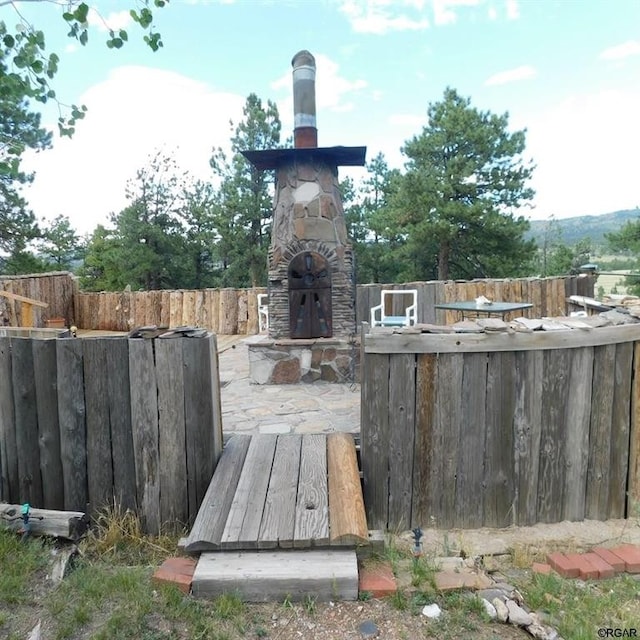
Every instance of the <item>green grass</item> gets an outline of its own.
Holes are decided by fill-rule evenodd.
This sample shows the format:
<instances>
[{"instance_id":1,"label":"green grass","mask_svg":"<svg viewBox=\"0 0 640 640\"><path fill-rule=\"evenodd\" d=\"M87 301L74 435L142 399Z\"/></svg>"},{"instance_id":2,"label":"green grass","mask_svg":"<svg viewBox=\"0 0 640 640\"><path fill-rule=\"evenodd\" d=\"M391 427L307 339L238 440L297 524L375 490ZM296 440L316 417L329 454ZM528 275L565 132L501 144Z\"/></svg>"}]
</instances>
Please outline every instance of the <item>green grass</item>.
<instances>
[{"instance_id":1,"label":"green grass","mask_svg":"<svg viewBox=\"0 0 640 640\"><path fill-rule=\"evenodd\" d=\"M543 611L547 614L562 636L574 640L593 639L599 628L637 628L640 620L640 584L630 576L624 574L613 579L585 582L561 578L555 575L544 575L534 574L529 581L518 585L528 606L533 609Z\"/></svg>"},{"instance_id":2,"label":"green grass","mask_svg":"<svg viewBox=\"0 0 640 640\"><path fill-rule=\"evenodd\" d=\"M33 538L22 542L19 536L9 531L0 528L0 585L0 604L8 605L21 603L29 599L34 580L47 568L50 554L50 546L40 540Z\"/></svg>"}]
</instances>

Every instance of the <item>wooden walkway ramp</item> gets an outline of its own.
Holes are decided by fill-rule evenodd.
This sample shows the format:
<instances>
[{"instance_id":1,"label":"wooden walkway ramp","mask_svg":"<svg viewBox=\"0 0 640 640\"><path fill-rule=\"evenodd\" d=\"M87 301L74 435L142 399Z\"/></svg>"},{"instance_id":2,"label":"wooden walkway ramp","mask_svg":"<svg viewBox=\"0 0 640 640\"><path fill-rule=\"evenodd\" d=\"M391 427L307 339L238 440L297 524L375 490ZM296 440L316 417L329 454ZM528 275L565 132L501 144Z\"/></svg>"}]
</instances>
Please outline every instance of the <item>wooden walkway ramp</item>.
<instances>
[{"instance_id":1,"label":"wooden walkway ramp","mask_svg":"<svg viewBox=\"0 0 640 640\"><path fill-rule=\"evenodd\" d=\"M234 435L226 444L185 546L187 552L238 550L261 550L350 547L368 544L368 532L354 442L350 434L337 433L328 435Z\"/></svg>"}]
</instances>

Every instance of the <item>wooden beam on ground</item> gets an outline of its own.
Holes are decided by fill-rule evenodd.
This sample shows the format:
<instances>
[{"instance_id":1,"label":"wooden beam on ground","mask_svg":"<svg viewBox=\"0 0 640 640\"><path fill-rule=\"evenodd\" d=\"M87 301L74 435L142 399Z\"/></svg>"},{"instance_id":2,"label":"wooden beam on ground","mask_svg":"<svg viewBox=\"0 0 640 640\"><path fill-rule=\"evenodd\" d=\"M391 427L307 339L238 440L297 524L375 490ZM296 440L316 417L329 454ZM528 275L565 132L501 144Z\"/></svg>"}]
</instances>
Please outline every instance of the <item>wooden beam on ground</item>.
<instances>
[{"instance_id":1,"label":"wooden beam on ground","mask_svg":"<svg viewBox=\"0 0 640 640\"><path fill-rule=\"evenodd\" d=\"M353 437L349 434L343 433L333 433L327 436L327 453L329 504L330 538L331 544L368 544L368 532L356 453Z\"/></svg>"},{"instance_id":2,"label":"wooden beam on ground","mask_svg":"<svg viewBox=\"0 0 640 640\"><path fill-rule=\"evenodd\" d=\"M38 536L42 535L68 539L75 541L82 537L87 530L88 520L84 512L50 510L31 508L29 523L31 527L31 534ZM0 524L13 531L19 532L23 526L21 515L21 505L1 503L0 508Z\"/></svg>"}]
</instances>

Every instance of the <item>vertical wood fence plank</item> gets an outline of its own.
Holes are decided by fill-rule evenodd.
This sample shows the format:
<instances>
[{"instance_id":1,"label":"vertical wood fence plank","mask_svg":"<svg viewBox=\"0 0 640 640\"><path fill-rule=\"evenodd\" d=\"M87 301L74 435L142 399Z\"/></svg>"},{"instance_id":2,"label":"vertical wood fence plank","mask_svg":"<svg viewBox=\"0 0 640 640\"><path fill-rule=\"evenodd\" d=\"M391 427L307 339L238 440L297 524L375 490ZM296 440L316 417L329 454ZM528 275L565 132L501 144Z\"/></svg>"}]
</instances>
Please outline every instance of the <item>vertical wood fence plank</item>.
<instances>
[{"instance_id":1,"label":"vertical wood fence plank","mask_svg":"<svg viewBox=\"0 0 640 640\"><path fill-rule=\"evenodd\" d=\"M382 354L366 354L366 363L362 375L367 377L367 382L362 388L362 413L361 440L365 503L367 510L367 519L370 527L376 529L386 529L388 517L388 495L389 431L388 413L389 395L389 356Z\"/></svg>"},{"instance_id":2,"label":"vertical wood fence plank","mask_svg":"<svg viewBox=\"0 0 640 640\"><path fill-rule=\"evenodd\" d=\"M436 389L436 396L439 400L436 406L434 437L434 454L440 461L432 467L439 474L431 476L435 491L440 493L440 515L435 514L437 527L454 527L456 509L456 476L461 433L462 405L463 354L442 354L439 361Z\"/></svg>"},{"instance_id":3,"label":"vertical wood fence plank","mask_svg":"<svg viewBox=\"0 0 640 640\"><path fill-rule=\"evenodd\" d=\"M195 314L196 292L192 290L186 290L182 292L182 314L181 325L186 326L195 326Z\"/></svg>"},{"instance_id":4,"label":"vertical wood fence plank","mask_svg":"<svg viewBox=\"0 0 640 640\"><path fill-rule=\"evenodd\" d=\"M170 301L170 291L164 290L160 292L161 299L161 303L159 326L164 327L170 327L170 308L171 310Z\"/></svg>"},{"instance_id":5,"label":"vertical wood fence plank","mask_svg":"<svg viewBox=\"0 0 640 640\"><path fill-rule=\"evenodd\" d=\"M590 519L602 520L606 519L608 511L609 487L611 452L611 434L615 376L615 365L616 345L607 345L594 348L594 362L593 385L589 442L589 460L587 478L586 505L585 516Z\"/></svg>"},{"instance_id":6,"label":"vertical wood fence plank","mask_svg":"<svg viewBox=\"0 0 640 640\"><path fill-rule=\"evenodd\" d=\"M43 488L43 506L47 509L64 510L64 490L60 443L60 428L58 418L56 344L55 339L33 339L32 344L38 425L40 456L40 465Z\"/></svg>"},{"instance_id":7,"label":"vertical wood fence plank","mask_svg":"<svg viewBox=\"0 0 640 640\"><path fill-rule=\"evenodd\" d=\"M70 338L56 340L57 381L64 381L64 384L58 384L58 412L60 428L60 444L63 475L65 510L84 511L88 501L87 478L87 443L86 438L84 384L82 345L81 340Z\"/></svg>"},{"instance_id":8,"label":"vertical wood fence plank","mask_svg":"<svg viewBox=\"0 0 640 640\"><path fill-rule=\"evenodd\" d=\"M542 417L543 351L530 351L515 353L516 398L514 414L514 457L517 497L516 522L520 525L534 525L537 521L537 503Z\"/></svg>"},{"instance_id":9,"label":"vertical wood fence plank","mask_svg":"<svg viewBox=\"0 0 640 640\"><path fill-rule=\"evenodd\" d=\"M616 345L615 372L614 392L611 437L610 475L608 509L607 518L625 518L625 513L629 457L630 405L633 347L633 343L621 343Z\"/></svg>"},{"instance_id":10,"label":"vertical wood fence plank","mask_svg":"<svg viewBox=\"0 0 640 640\"><path fill-rule=\"evenodd\" d=\"M437 356L433 354L419 354L417 358L416 379L416 427L414 451L413 477L412 516L412 525L424 527L432 526L430 519L430 506L434 500L433 495L433 489L429 482L433 457L433 427L435 408L435 380L437 368ZM366 354L368 359L372 354Z\"/></svg>"},{"instance_id":11,"label":"vertical wood fence plank","mask_svg":"<svg viewBox=\"0 0 640 640\"><path fill-rule=\"evenodd\" d=\"M211 333L207 338L209 349L211 380L210 388L212 409L213 441L212 439L213 448L212 452L213 466L211 470L212 474L222 453L223 447L223 431L221 401L219 358L217 344L217 337Z\"/></svg>"},{"instance_id":12,"label":"vertical wood fence plank","mask_svg":"<svg viewBox=\"0 0 640 640\"><path fill-rule=\"evenodd\" d=\"M393 529L411 529L411 515L413 472L413 460L415 425L415 354L392 354L390 357L388 418L390 435L389 458L389 503L388 528Z\"/></svg>"},{"instance_id":13,"label":"vertical wood fence plank","mask_svg":"<svg viewBox=\"0 0 640 640\"><path fill-rule=\"evenodd\" d=\"M210 296L210 311L209 315L210 321L210 328L212 332L216 334L220 333L219 329L220 325L220 289L216 289L211 291Z\"/></svg>"},{"instance_id":14,"label":"vertical wood fence plank","mask_svg":"<svg viewBox=\"0 0 640 640\"><path fill-rule=\"evenodd\" d=\"M86 338L82 340L85 389L88 494L91 511L95 513L113 501L113 470L109 408L108 382L105 373L107 369L106 352L108 338Z\"/></svg>"},{"instance_id":15,"label":"vertical wood fence plank","mask_svg":"<svg viewBox=\"0 0 640 640\"><path fill-rule=\"evenodd\" d=\"M484 445L486 402L487 356L484 352L475 354L465 354L463 367L462 384L461 427L458 455L456 485L455 526L470 528L481 527L483 520L481 490L484 479Z\"/></svg>"},{"instance_id":16,"label":"vertical wood fence plank","mask_svg":"<svg viewBox=\"0 0 640 640\"><path fill-rule=\"evenodd\" d=\"M226 288L220 291L219 322L219 333L223 335L236 335L238 326L237 301L236 289Z\"/></svg>"},{"instance_id":17,"label":"vertical wood fence plank","mask_svg":"<svg viewBox=\"0 0 640 640\"><path fill-rule=\"evenodd\" d=\"M170 291L170 309L169 326L173 328L176 327L181 326L182 322L182 291Z\"/></svg>"},{"instance_id":18,"label":"vertical wood fence plank","mask_svg":"<svg viewBox=\"0 0 640 640\"><path fill-rule=\"evenodd\" d=\"M136 473L139 512L146 531L153 535L160 532L160 491L158 437L158 413L156 376L152 341L144 339L129 339L129 368L131 384L131 409L133 432L134 454Z\"/></svg>"},{"instance_id":19,"label":"vertical wood fence plank","mask_svg":"<svg viewBox=\"0 0 640 640\"><path fill-rule=\"evenodd\" d=\"M181 338L183 353L184 373L185 412L187 459L189 520L193 522L212 476L215 465L213 408L212 375L209 337L203 338Z\"/></svg>"},{"instance_id":20,"label":"vertical wood fence plank","mask_svg":"<svg viewBox=\"0 0 640 640\"><path fill-rule=\"evenodd\" d=\"M640 342L634 342L633 375L631 395L630 440L627 508L626 512L628 516L634 515L640 507ZM2 354L2 338L0 338L0 358ZM0 374L2 371L2 363L0 359ZM2 390L0 387L0 403Z\"/></svg>"},{"instance_id":21,"label":"vertical wood fence plank","mask_svg":"<svg viewBox=\"0 0 640 640\"><path fill-rule=\"evenodd\" d=\"M12 381L15 417L18 464L19 501L29 503L37 507L43 508L43 499L42 482L40 468L40 454L38 440L38 429L32 346L32 338L11 338L12 360Z\"/></svg>"},{"instance_id":22,"label":"vertical wood fence plank","mask_svg":"<svg viewBox=\"0 0 640 640\"><path fill-rule=\"evenodd\" d=\"M107 346L105 375L107 379L111 433L111 452L113 463L113 488L115 503L125 509L137 510L137 488L131 415L131 391L129 369L129 340L125 337L111 338Z\"/></svg>"},{"instance_id":23,"label":"vertical wood fence plank","mask_svg":"<svg viewBox=\"0 0 640 640\"><path fill-rule=\"evenodd\" d=\"M563 494L565 483L565 405L569 392L570 355L568 350L546 350L544 354L542 412L542 431L541 435L537 511L537 521L542 522L559 522L562 516Z\"/></svg>"},{"instance_id":24,"label":"vertical wood fence plank","mask_svg":"<svg viewBox=\"0 0 640 640\"><path fill-rule=\"evenodd\" d=\"M19 502L18 485L18 460L15 425L15 418L13 397L11 353L10 337L0 337L0 454L1 476L1 489L0 493L2 501L13 503Z\"/></svg>"},{"instance_id":25,"label":"vertical wood fence plank","mask_svg":"<svg viewBox=\"0 0 640 640\"><path fill-rule=\"evenodd\" d=\"M565 454L565 471L562 513L562 520L579 521L584 519L589 447L589 429L593 376L593 348L586 347L570 350L571 360L567 395L565 399L565 428L564 432Z\"/></svg>"},{"instance_id":26,"label":"vertical wood fence plank","mask_svg":"<svg viewBox=\"0 0 640 640\"><path fill-rule=\"evenodd\" d=\"M237 334L242 335L247 335L247 330L248 308L247 294L246 290L241 289L237 291Z\"/></svg>"},{"instance_id":27,"label":"vertical wood fence plank","mask_svg":"<svg viewBox=\"0 0 640 640\"><path fill-rule=\"evenodd\" d=\"M485 456L485 487L483 505L484 525L503 527L512 524L515 519L515 482L513 430L513 419L515 408L515 360L513 352L489 353L487 376L487 394Z\"/></svg>"},{"instance_id":28,"label":"vertical wood fence plank","mask_svg":"<svg viewBox=\"0 0 640 640\"><path fill-rule=\"evenodd\" d=\"M155 341L158 394L160 477L160 516L161 524L172 523L188 523L187 468L187 456L185 434L185 398L182 345L180 339L160 339Z\"/></svg>"}]
</instances>

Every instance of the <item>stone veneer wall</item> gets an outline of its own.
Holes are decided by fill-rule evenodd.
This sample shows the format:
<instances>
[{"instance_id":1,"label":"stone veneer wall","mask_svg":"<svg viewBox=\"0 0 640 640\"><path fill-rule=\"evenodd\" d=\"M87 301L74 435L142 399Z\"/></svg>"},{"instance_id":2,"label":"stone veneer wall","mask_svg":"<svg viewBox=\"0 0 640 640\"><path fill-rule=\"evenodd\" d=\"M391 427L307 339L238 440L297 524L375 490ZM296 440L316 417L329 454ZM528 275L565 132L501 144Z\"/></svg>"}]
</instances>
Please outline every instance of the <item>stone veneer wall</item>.
<instances>
[{"instance_id":1,"label":"stone veneer wall","mask_svg":"<svg viewBox=\"0 0 640 640\"><path fill-rule=\"evenodd\" d=\"M357 341L349 341L328 339L276 341L266 339L257 343L249 343L249 352L250 374L253 382L259 384L281 384L312 383L320 380L327 382L359 382L360 347Z\"/></svg>"},{"instance_id":2,"label":"stone veneer wall","mask_svg":"<svg viewBox=\"0 0 640 640\"><path fill-rule=\"evenodd\" d=\"M353 251L348 239L338 180L337 167L310 155L308 160L293 162L279 168L277 172L272 239L269 256L269 336L273 338L289 338L289 307L288 266L293 257L302 251L314 251L326 258L330 266L332 289L332 320L333 336L346 338L356 333L355 308L355 288Z\"/></svg>"}]
</instances>

